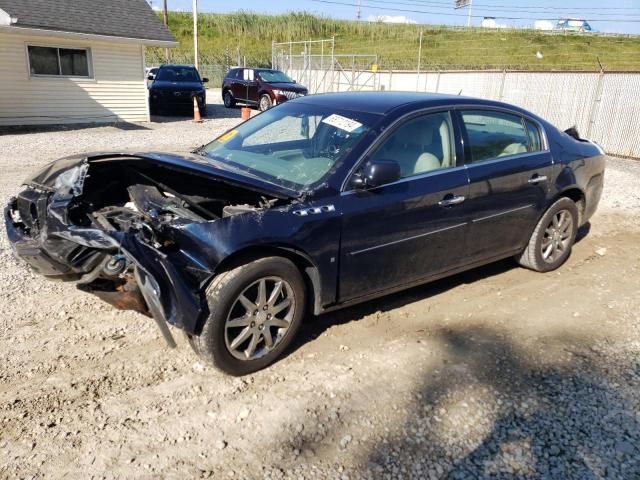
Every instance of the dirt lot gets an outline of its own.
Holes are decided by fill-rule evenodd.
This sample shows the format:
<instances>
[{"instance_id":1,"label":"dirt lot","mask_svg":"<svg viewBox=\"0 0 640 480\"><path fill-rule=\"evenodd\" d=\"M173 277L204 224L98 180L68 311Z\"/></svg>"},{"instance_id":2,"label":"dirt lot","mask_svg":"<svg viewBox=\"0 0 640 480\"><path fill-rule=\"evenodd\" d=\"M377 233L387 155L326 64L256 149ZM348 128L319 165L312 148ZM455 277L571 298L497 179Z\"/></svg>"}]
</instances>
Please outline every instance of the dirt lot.
<instances>
[{"instance_id":1,"label":"dirt lot","mask_svg":"<svg viewBox=\"0 0 640 480\"><path fill-rule=\"evenodd\" d=\"M347 310L308 320L294 349L274 367L242 379L229 378L200 364L180 335L178 350L168 350L152 320L134 313L119 312L67 284L49 283L34 275L12 257L3 228L0 235L0 381L0 478L292 478L296 479L417 478L640 478L640 163L613 159L608 166L604 199L565 267L546 275L526 271L506 261ZM72 153L116 148L188 150L230 127L237 118L211 120L197 126L184 120L148 125L0 135L0 200L16 193L24 176L49 160ZM216 108L213 115L230 114Z\"/></svg>"}]
</instances>

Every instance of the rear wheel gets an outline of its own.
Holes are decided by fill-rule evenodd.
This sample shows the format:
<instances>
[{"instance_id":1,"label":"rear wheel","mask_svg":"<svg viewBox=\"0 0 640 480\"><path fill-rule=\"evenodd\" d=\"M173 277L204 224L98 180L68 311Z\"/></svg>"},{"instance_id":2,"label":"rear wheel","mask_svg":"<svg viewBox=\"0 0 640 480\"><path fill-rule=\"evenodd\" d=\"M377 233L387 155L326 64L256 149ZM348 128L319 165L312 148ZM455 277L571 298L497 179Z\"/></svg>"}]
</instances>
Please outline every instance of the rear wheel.
<instances>
[{"instance_id":1,"label":"rear wheel","mask_svg":"<svg viewBox=\"0 0 640 480\"><path fill-rule=\"evenodd\" d=\"M211 313L204 326L201 334L190 338L190 343L199 356L221 370L232 375L244 375L266 367L275 361L292 342L303 319L305 303L305 283L297 267L290 260L279 257L266 257L221 273L213 281L207 290L207 299Z\"/></svg>"},{"instance_id":2,"label":"rear wheel","mask_svg":"<svg viewBox=\"0 0 640 480\"><path fill-rule=\"evenodd\" d=\"M224 106L227 108L233 108L235 105L235 100L229 90L226 90L223 94L223 98Z\"/></svg>"},{"instance_id":3,"label":"rear wheel","mask_svg":"<svg viewBox=\"0 0 640 480\"><path fill-rule=\"evenodd\" d=\"M271 108L272 106L272 102L271 97L267 94L265 94L261 96L259 104L259 110L261 111L265 111Z\"/></svg>"},{"instance_id":4,"label":"rear wheel","mask_svg":"<svg viewBox=\"0 0 640 480\"><path fill-rule=\"evenodd\" d=\"M536 226L527 246L521 255L515 259L523 266L539 272L547 272L555 269L562 265L568 258L575 240L578 224L579 214L575 202L568 198L561 198L552 205L542 217Z\"/></svg>"}]
</instances>

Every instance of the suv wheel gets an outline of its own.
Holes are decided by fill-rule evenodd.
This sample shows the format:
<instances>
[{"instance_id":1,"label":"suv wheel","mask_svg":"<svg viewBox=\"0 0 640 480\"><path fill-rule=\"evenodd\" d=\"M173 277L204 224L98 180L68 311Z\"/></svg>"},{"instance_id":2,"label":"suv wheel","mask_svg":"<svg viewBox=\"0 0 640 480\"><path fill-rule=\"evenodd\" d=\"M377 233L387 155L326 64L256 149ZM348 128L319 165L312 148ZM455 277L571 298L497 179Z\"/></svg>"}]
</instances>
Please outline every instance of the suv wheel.
<instances>
[{"instance_id":1,"label":"suv wheel","mask_svg":"<svg viewBox=\"0 0 640 480\"><path fill-rule=\"evenodd\" d=\"M237 267L216 276L206 292L210 314L199 336L190 337L190 343L199 356L222 371L235 376L248 374L266 367L275 361L292 342L303 319L306 293L304 281L300 272L290 260L279 257L266 257Z\"/></svg>"},{"instance_id":2,"label":"suv wheel","mask_svg":"<svg viewBox=\"0 0 640 480\"><path fill-rule=\"evenodd\" d=\"M560 198L547 210L538 223L529 241L528 245L520 256L515 259L524 267L540 272L546 272L554 270L563 264L569 256L576 237L579 215L575 202L568 198Z\"/></svg>"},{"instance_id":3,"label":"suv wheel","mask_svg":"<svg viewBox=\"0 0 640 480\"><path fill-rule=\"evenodd\" d=\"M223 94L223 98L224 106L227 108L233 108L235 105L235 100L229 90L226 90Z\"/></svg>"},{"instance_id":4,"label":"suv wheel","mask_svg":"<svg viewBox=\"0 0 640 480\"><path fill-rule=\"evenodd\" d=\"M260 99L259 106L259 110L261 111L265 111L272 107L272 102L271 97L267 94L263 94Z\"/></svg>"}]
</instances>

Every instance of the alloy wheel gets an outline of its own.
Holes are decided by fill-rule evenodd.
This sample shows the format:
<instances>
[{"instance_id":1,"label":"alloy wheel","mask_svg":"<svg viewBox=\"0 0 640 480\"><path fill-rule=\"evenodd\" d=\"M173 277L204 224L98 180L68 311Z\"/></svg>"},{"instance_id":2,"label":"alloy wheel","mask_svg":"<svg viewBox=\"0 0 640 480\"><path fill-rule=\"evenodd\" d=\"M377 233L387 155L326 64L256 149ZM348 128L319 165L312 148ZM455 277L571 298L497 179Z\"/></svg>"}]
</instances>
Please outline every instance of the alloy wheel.
<instances>
[{"instance_id":1,"label":"alloy wheel","mask_svg":"<svg viewBox=\"0 0 640 480\"><path fill-rule=\"evenodd\" d=\"M279 277L272 276L258 279L242 291L233 304L230 310L225 323L225 343L228 350L235 358L242 360L254 360L263 356L271 351L280 344L289 331L295 310L295 297L291 284Z\"/></svg>"},{"instance_id":2,"label":"alloy wheel","mask_svg":"<svg viewBox=\"0 0 640 480\"><path fill-rule=\"evenodd\" d=\"M570 246L573 224L573 217L569 211L564 209L555 213L545 231L541 244L541 251L543 260L548 263L552 263L565 253Z\"/></svg>"},{"instance_id":3,"label":"alloy wheel","mask_svg":"<svg viewBox=\"0 0 640 480\"><path fill-rule=\"evenodd\" d=\"M271 100L267 95L263 95L260 100L260 104L259 107L261 111L265 111L271 108L272 104Z\"/></svg>"}]
</instances>

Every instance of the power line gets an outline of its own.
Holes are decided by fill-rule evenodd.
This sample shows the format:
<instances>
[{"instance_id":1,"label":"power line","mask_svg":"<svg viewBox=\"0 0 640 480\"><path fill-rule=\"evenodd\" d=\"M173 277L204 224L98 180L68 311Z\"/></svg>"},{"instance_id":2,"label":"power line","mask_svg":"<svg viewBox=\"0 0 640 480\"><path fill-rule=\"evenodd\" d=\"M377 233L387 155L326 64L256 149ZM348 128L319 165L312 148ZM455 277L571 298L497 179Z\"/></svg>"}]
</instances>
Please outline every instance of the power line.
<instances>
[{"instance_id":1,"label":"power line","mask_svg":"<svg viewBox=\"0 0 640 480\"><path fill-rule=\"evenodd\" d=\"M378 4L401 5L413 6L417 4L422 5L422 3L416 2L392 1L387 0L367 0L368 2ZM606 18L599 18L604 16L608 17L618 15L622 13L613 13L609 14L605 13L595 13L591 14L588 14L589 20L596 21L598 20L603 21L609 21L612 19ZM474 4L477 10L489 12L505 12L510 13L513 11L508 7L500 8L486 7ZM520 14L523 13L527 13L543 15L552 12L538 12L530 10L522 10L514 13ZM448 7L440 6L429 6L428 8L451 10L450 4ZM484 17L488 15L471 15L475 17ZM639 14L628 14L631 15L640 16L640 12ZM492 15L491 16L503 17L500 15ZM574 12L579 12L579 9L575 9ZM361 5L359 1L357 5ZM584 16L581 12L580 16ZM557 16L554 20L558 20ZM463 15L455 14L459 16ZM464 16L468 16L466 13Z\"/></svg>"},{"instance_id":2,"label":"power line","mask_svg":"<svg viewBox=\"0 0 640 480\"><path fill-rule=\"evenodd\" d=\"M509 10L528 10L532 9L549 10L555 10L584 11L588 10L599 11L607 11L612 10L616 11L625 10L640 10L640 7L588 7L580 6L568 7L546 6L524 5L510 5L490 3L486 4L474 4L474 7L482 8L491 7L489 8L497 7ZM442 5L449 9L453 7L451 1L418 0L411 3L413 5L422 5L430 7L437 5Z\"/></svg>"},{"instance_id":3,"label":"power line","mask_svg":"<svg viewBox=\"0 0 640 480\"><path fill-rule=\"evenodd\" d=\"M437 15L462 18L466 18L467 14L446 13L422 10L391 7L384 7L380 6L363 4L362 6L370 9L388 11ZM557 21L558 17L550 18L526 17L506 16L500 15L495 17L507 20L542 20ZM312 2L319 3L353 7L358 4L329 0L311 0ZM612 19L598 19L601 21L613 21L621 23L640 23L640 19L610 18ZM484 18L486 15L470 15L474 18ZM393 3L397 4L400 2L395 2Z\"/></svg>"},{"instance_id":4,"label":"power line","mask_svg":"<svg viewBox=\"0 0 640 480\"><path fill-rule=\"evenodd\" d=\"M478 4L474 3L474 7L483 8L492 8L496 7L511 10L528 10L532 9L541 10L549 10L590 11L605 11L636 10L640 10L640 7L588 7L580 6L568 7L546 6L524 5L510 5L490 3L486 4ZM417 0L411 3L417 5L433 6L434 5L443 5L447 8L451 8L451 2L446 2L426 0Z\"/></svg>"}]
</instances>

